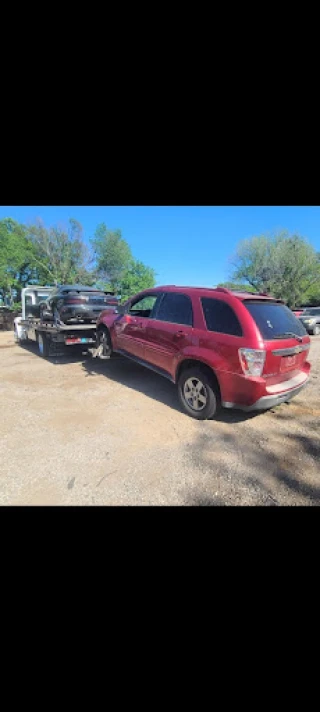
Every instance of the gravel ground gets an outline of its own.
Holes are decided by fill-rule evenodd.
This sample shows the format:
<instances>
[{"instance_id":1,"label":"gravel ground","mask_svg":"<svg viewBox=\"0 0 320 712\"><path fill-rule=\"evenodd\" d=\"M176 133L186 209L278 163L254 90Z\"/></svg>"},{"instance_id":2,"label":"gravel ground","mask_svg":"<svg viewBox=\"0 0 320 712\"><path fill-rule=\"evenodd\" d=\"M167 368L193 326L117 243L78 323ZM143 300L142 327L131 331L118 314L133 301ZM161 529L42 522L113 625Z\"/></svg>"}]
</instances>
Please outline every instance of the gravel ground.
<instances>
[{"instance_id":1,"label":"gravel ground","mask_svg":"<svg viewBox=\"0 0 320 712\"><path fill-rule=\"evenodd\" d=\"M0 505L314 505L320 503L320 438L319 427L320 405L320 337L312 337L310 358L313 368L309 385L296 399L271 411L254 415L224 410L217 421L196 422L180 411L175 387L168 381L123 358L103 362L79 354L45 360L38 356L35 346L22 347L14 344L11 332L0 332L0 396L1 400L0 477Z\"/></svg>"}]
</instances>

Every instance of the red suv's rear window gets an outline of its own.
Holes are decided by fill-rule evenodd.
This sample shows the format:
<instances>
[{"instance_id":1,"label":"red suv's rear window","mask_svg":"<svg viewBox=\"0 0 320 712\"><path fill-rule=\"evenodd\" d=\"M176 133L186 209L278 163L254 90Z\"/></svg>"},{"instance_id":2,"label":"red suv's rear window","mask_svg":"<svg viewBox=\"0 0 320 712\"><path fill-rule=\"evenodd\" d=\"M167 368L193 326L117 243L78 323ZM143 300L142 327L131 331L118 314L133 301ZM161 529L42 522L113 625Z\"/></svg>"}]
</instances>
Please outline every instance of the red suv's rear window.
<instances>
[{"instance_id":1,"label":"red suv's rear window","mask_svg":"<svg viewBox=\"0 0 320 712\"><path fill-rule=\"evenodd\" d=\"M300 321L296 318L291 310L284 305L276 302L269 302L257 300L252 301L244 300L243 303L246 307L254 319L258 327L263 338L267 340L270 340L282 337L286 338L289 332L301 336L306 335L306 331Z\"/></svg>"}]
</instances>

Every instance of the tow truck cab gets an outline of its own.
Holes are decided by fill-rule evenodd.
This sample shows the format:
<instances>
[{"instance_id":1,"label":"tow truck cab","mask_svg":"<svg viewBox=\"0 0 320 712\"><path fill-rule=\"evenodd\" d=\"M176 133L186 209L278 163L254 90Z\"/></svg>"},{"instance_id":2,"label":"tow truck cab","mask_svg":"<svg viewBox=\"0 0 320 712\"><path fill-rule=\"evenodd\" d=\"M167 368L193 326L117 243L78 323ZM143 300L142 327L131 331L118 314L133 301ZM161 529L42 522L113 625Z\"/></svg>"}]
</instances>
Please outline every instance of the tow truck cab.
<instances>
[{"instance_id":1,"label":"tow truck cab","mask_svg":"<svg viewBox=\"0 0 320 712\"><path fill-rule=\"evenodd\" d=\"M14 327L15 335L18 341L24 340L28 337L26 326L23 322L25 322L29 319L40 319L40 304L44 302L49 296L54 288L49 286L29 286L21 290L21 304L22 302L21 316L16 317L14 321Z\"/></svg>"}]
</instances>

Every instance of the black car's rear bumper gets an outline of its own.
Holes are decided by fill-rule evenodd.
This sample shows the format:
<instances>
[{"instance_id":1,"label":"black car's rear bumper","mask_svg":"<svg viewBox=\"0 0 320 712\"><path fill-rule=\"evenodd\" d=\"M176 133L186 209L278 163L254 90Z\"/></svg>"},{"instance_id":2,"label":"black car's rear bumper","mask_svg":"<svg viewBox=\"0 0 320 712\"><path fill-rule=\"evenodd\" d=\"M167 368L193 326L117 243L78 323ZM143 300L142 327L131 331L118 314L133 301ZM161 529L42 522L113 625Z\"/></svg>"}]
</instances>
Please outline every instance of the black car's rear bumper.
<instances>
[{"instance_id":1,"label":"black car's rear bumper","mask_svg":"<svg viewBox=\"0 0 320 712\"><path fill-rule=\"evenodd\" d=\"M116 308L112 306L109 307L105 305L98 308L93 308L89 305L75 305L77 306L63 307L60 312L60 319L65 323L69 322L74 323L84 321L88 322L97 321L98 318L102 311L108 310L112 311Z\"/></svg>"}]
</instances>

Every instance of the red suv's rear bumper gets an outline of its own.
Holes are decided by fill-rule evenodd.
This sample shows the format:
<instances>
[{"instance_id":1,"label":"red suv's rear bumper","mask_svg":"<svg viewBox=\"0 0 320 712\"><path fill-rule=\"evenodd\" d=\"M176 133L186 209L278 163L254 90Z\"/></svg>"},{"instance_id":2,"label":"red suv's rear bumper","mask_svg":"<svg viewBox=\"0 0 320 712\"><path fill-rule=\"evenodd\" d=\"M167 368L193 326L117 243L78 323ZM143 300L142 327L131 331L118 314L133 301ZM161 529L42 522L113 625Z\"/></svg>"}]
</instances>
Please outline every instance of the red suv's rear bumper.
<instances>
[{"instance_id":1,"label":"red suv's rear bumper","mask_svg":"<svg viewBox=\"0 0 320 712\"><path fill-rule=\"evenodd\" d=\"M243 378L236 375L237 385L234 381L234 375L225 383L225 389L222 383L222 405L227 408L236 408L247 411L260 410L268 409L290 400L294 397L307 385L309 378L310 365L307 361L304 365L304 369L290 379L269 386L267 380L262 378ZM232 393L230 380L233 381L233 386L237 386Z\"/></svg>"}]
</instances>

